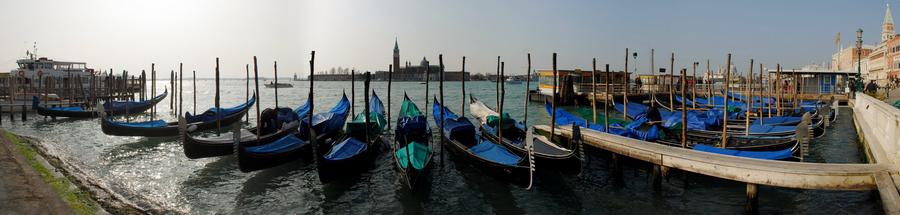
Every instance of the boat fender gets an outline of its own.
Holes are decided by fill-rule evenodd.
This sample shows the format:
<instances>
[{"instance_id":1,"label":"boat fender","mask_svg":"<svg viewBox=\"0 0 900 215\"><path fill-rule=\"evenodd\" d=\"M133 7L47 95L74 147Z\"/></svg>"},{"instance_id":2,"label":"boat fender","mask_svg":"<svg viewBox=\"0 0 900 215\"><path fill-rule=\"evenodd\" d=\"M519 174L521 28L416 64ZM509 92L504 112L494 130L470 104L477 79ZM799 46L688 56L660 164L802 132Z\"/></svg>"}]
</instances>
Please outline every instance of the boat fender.
<instances>
[{"instance_id":1,"label":"boat fender","mask_svg":"<svg viewBox=\"0 0 900 215\"><path fill-rule=\"evenodd\" d=\"M106 113L104 109L105 109L103 105L100 105L96 108L98 109L98 113L101 119L100 122L102 125L103 119L107 118L106 117Z\"/></svg>"},{"instance_id":2,"label":"boat fender","mask_svg":"<svg viewBox=\"0 0 900 215\"><path fill-rule=\"evenodd\" d=\"M180 116L178 118L178 123L179 137L182 143L184 143L186 139L187 133L186 125L184 117Z\"/></svg>"},{"instance_id":3,"label":"boat fender","mask_svg":"<svg viewBox=\"0 0 900 215\"><path fill-rule=\"evenodd\" d=\"M232 136L234 144L234 149L233 147L234 152L233 154L237 155L238 153L238 147L240 147L241 141L241 127L239 126L232 126L232 132L233 136Z\"/></svg>"}]
</instances>

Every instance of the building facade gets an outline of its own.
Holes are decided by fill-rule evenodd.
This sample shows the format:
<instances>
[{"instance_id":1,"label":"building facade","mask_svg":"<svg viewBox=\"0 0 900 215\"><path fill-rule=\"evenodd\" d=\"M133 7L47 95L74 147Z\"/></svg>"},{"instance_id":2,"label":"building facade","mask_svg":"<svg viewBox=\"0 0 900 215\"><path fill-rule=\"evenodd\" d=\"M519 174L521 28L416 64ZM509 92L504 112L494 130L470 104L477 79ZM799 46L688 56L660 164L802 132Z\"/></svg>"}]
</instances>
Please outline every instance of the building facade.
<instances>
[{"instance_id":1,"label":"building facade","mask_svg":"<svg viewBox=\"0 0 900 215\"><path fill-rule=\"evenodd\" d=\"M896 33L894 23L889 4L886 7L884 18L882 24L881 39L875 46L863 45L858 55L856 46L842 49L839 52L832 55L831 70L845 72L853 72L859 69L864 80L875 80L878 84L882 86L891 80L900 77L900 38Z\"/></svg>"}]
</instances>

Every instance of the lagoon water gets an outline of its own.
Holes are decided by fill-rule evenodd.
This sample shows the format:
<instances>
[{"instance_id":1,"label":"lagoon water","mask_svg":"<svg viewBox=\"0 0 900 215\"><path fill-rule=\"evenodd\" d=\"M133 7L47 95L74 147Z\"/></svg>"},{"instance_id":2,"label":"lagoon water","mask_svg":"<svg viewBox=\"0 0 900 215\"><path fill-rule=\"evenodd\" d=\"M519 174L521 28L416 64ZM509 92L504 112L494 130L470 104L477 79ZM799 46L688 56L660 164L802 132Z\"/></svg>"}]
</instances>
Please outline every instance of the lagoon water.
<instances>
[{"instance_id":1,"label":"lagoon water","mask_svg":"<svg viewBox=\"0 0 900 215\"><path fill-rule=\"evenodd\" d=\"M238 170L236 157L229 156L191 160L184 156L178 138L117 137L102 134L98 119L45 119L32 114L27 122L11 122L4 116L2 127L19 134L37 138L48 151L135 204L149 209L197 214L397 214L483 214L487 213L508 214L595 214L602 213L625 214L734 214L743 212L745 199L745 184L674 171L657 192L651 185L649 165L625 159L622 177L612 177L609 153L588 149L588 162L582 175L541 174L536 176L535 187L530 191L498 181L463 163L454 162L450 154L445 155L446 162L437 161L431 177L431 186L425 192L411 193L404 186L387 153L382 153L370 171L356 179L323 185L319 182L314 165L298 161L270 169L245 174ZM882 214L877 191L827 191L788 189L762 186L759 192L760 213L861 214ZM812 140L809 162L844 163L860 163L865 161L853 126L851 109L841 108L838 120L825 136ZM317 82L314 96L317 112L329 109L338 101L342 92L350 93L350 82ZM394 83L391 98L392 120L396 118L404 92L425 110L425 85L415 82ZM280 88L278 101L280 106L295 107L306 101L309 92L308 83L294 81L294 88ZM524 85L508 84L505 98L505 110L518 120L524 116ZM222 85L222 105L226 107L241 103L245 98L245 80L223 80ZM491 107L495 104L495 84L490 82L467 82L466 94L473 94ZM212 106L215 90L213 80L198 81L197 110L202 111ZM458 113L462 101L459 82L446 82L444 95L447 106ZM529 103L529 124L547 124L548 117L541 103ZM274 89L260 87L262 108L275 106ZM175 119L167 98L158 105L158 117L171 121ZM184 87L184 110L193 112L191 83L186 81ZM387 96L387 82L373 82L373 88L384 101ZM362 83L357 81L357 112L362 111ZM428 94L437 95L439 84L432 82ZM566 107L571 111L590 113L586 108ZM168 82L160 81L157 85L160 92ZM250 110L250 121L254 122L255 110Z\"/></svg>"}]
</instances>

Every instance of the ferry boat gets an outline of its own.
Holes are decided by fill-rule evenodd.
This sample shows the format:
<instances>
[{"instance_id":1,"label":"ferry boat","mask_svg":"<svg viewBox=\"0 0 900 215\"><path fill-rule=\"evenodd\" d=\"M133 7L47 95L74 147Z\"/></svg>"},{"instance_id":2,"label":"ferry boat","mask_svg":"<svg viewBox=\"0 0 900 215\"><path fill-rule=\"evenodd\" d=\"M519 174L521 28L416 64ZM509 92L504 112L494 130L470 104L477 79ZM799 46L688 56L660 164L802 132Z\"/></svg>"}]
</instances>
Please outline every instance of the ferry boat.
<instances>
[{"instance_id":1,"label":"ferry boat","mask_svg":"<svg viewBox=\"0 0 900 215\"><path fill-rule=\"evenodd\" d=\"M24 77L28 81L42 77L69 77L70 75L75 77L84 76L89 76L95 72L95 70L86 66L86 63L82 62L57 61L44 57L37 57L34 53L26 52L27 58L16 60L17 68L10 71L9 76L12 77Z\"/></svg>"}]
</instances>

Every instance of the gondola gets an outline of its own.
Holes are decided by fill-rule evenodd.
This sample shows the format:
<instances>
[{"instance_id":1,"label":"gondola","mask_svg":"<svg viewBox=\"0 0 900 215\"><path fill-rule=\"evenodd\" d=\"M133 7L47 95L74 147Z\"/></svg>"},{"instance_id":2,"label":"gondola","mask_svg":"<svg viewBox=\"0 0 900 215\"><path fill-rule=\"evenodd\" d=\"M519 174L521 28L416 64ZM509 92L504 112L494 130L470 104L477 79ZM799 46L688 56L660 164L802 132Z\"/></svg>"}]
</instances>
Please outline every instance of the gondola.
<instances>
[{"instance_id":1,"label":"gondola","mask_svg":"<svg viewBox=\"0 0 900 215\"><path fill-rule=\"evenodd\" d=\"M707 126L719 127L715 129L708 129L700 127L695 127L688 132L712 135L721 133L720 120L724 111L716 109L711 109L704 112L694 111L688 111L689 119L695 119L700 123L710 124ZM789 136L795 134L795 126L763 125L755 124L751 124L749 128L749 135L756 136ZM627 117L634 119L642 117L649 109L646 105L630 102L628 104ZM660 110L660 114L664 120L671 118L680 121L680 112L668 111ZM748 128L741 125L728 125L728 130L736 132L743 132ZM616 103L613 107L620 112L625 112L624 104ZM736 113L728 113L730 118L735 118Z\"/></svg>"},{"instance_id":2,"label":"gondola","mask_svg":"<svg viewBox=\"0 0 900 215\"><path fill-rule=\"evenodd\" d=\"M305 108L308 112L308 103L295 110L288 108L265 109L260 116L261 125L253 128L240 130L239 142L246 146L272 142L285 136L296 132L299 125L300 116L306 116L306 112L302 111ZM189 158L193 159L228 155L234 152L235 141L231 132L223 133L219 135L209 136L194 136L190 134L193 132L181 132L184 154ZM180 129L186 129L185 126L178 125Z\"/></svg>"},{"instance_id":3,"label":"gondola","mask_svg":"<svg viewBox=\"0 0 900 215\"><path fill-rule=\"evenodd\" d=\"M687 147L692 148L695 150L721 154L762 159L775 159L779 160L792 159L799 148L799 138L794 136L782 137L746 136L740 132L729 134L727 140L728 142L726 148L719 148L714 145L720 143L722 139L720 135L707 135L688 132L686 136L687 138ZM561 109L557 109L556 114L556 119L557 125L576 125L580 127L585 127L598 132L603 132L603 125L597 125L589 123L585 120L578 117ZM639 139L640 135L634 134L635 130L627 128L634 126L615 127L611 124L610 126L611 134ZM654 139L653 142L674 147L682 147L680 139L677 138L671 139ZM548 114L552 113L549 104L545 104ZM806 129L805 126L799 125L795 129ZM639 120L631 123L641 123Z\"/></svg>"},{"instance_id":4,"label":"gondola","mask_svg":"<svg viewBox=\"0 0 900 215\"><path fill-rule=\"evenodd\" d=\"M480 127L481 135L493 142L501 143L505 147L519 156L527 156L528 153L525 147L526 130L522 124L518 123L508 115L505 114L503 122L499 122L498 113L473 96L470 96L470 106L473 116L481 120ZM559 146L553 143L543 136L537 136L534 140L534 155L536 162L542 165L541 171L546 170L551 170L571 174L578 174L581 170L581 160L578 156L576 151ZM497 134L497 127L503 127L503 142L499 141Z\"/></svg>"},{"instance_id":5,"label":"gondola","mask_svg":"<svg viewBox=\"0 0 900 215\"><path fill-rule=\"evenodd\" d=\"M440 126L442 120L444 123L443 136L446 146L454 156L484 171L488 174L499 179L506 181L518 186L525 187L529 187L532 177L531 162L526 155L525 157L517 155L502 145L484 137L481 133L477 132L475 127L468 118L459 116L435 101L433 108L436 126ZM443 118L440 118L441 111L443 111ZM537 164L541 164L538 160Z\"/></svg>"},{"instance_id":6,"label":"gondola","mask_svg":"<svg viewBox=\"0 0 900 215\"><path fill-rule=\"evenodd\" d=\"M179 122L166 122L163 120L159 120L136 122L126 122L114 121L107 117L102 117L101 127L103 132L108 135L121 136L167 137L168 136L175 136L179 135ZM213 107L198 115L192 115L186 112L185 117L178 118L185 120L186 129L190 131L201 131L213 129L217 127L217 108ZM256 101L256 93L251 99L242 104L229 108L219 108L221 111L221 120L218 125L227 126L239 121Z\"/></svg>"},{"instance_id":7,"label":"gondola","mask_svg":"<svg viewBox=\"0 0 900 215\"><path fill-rule=\"evenodd\" d=\"M347 125L345 137L339 139L335 145L318 161L318 172L321 183L326 183L342 177L355 175L371 167L380 149L382 144L387 143L383 136L383 132L387 123L384 106L379 97L373 92L369 107L369 112L368 117L364 112L357 115ZM369 121L368 128L366 122L366 116Z\"/></svg>"},{"instance_id":8,"label":"gondola","mask_svg":"<svg viewBox=\"0 0 900 215\"><path fill-rule=\"evenodd\" d=\"M426 181L432 165L433 149L431 145L431 130L427 124L426 118L414 103L404 93L404 98L399 115L396 128L395 129L394 144L392 144L392 156L393 160L401 174L405 183L410 190L415 190L425 179Z\"/></svg>"},{"instance_id":9,"label":"gondola","mask_svg":"<svg viewBox=\"0 0 900 215\"><path fill-rule=\"evenodd\" d=\"M149 100L139 101L113 101L102 104L104 112L108 116L115 116L129 114L136 114L144 112L161 101L167 96L168 92L167 91ZM78 106L68 107L48 107L40 105L40 101L38 97L34 96L32 100L32 107L40 116L79 118L91 118L100 116L99 110L86 110L83 108Z\"/></svg>"},{"instance_id":10,"label":"gondola","mask_svg":"<svg viewBox=\"0 0 900 215\"><path fill-rule=\"evenodd\" d=\"M250 172L269 168L281 165L301 158L305 158L309 159L313 158L312 147L310 143L309 126L312 123L316 143L320 146L330 146L337 138L341 131L346 120L349 107L349 103L345 94L340 101L328 112L316 114L310 119L309 117L303 117L296 133L292 133L274 141L260 144L252 144L245 145L240 141L236 148L238 159L239 169L243 172ZM320 154L328 149L318 148Z\"/></svg>"},{"instance_id":11,"label":"gondola","mask_svg":"<svg viewBox=\"0 0 900 215\"><path fill-rule=\"evenodd\" d=\"M315 114L312 119L313 128L318 136L325 139L334 139L342 135L345 124L349 115L350 107L350 102L345 93L337 104L336 104L327 112ZM308 139L309 132L308 130L310 126L308 126L309 120L301 120L301 124L298 129L298 135L304 140ZM317 152L321 155L330 150L334 144L332 142L324 141L317 141L318 145Z\"/></svg>"}]
</instances>

